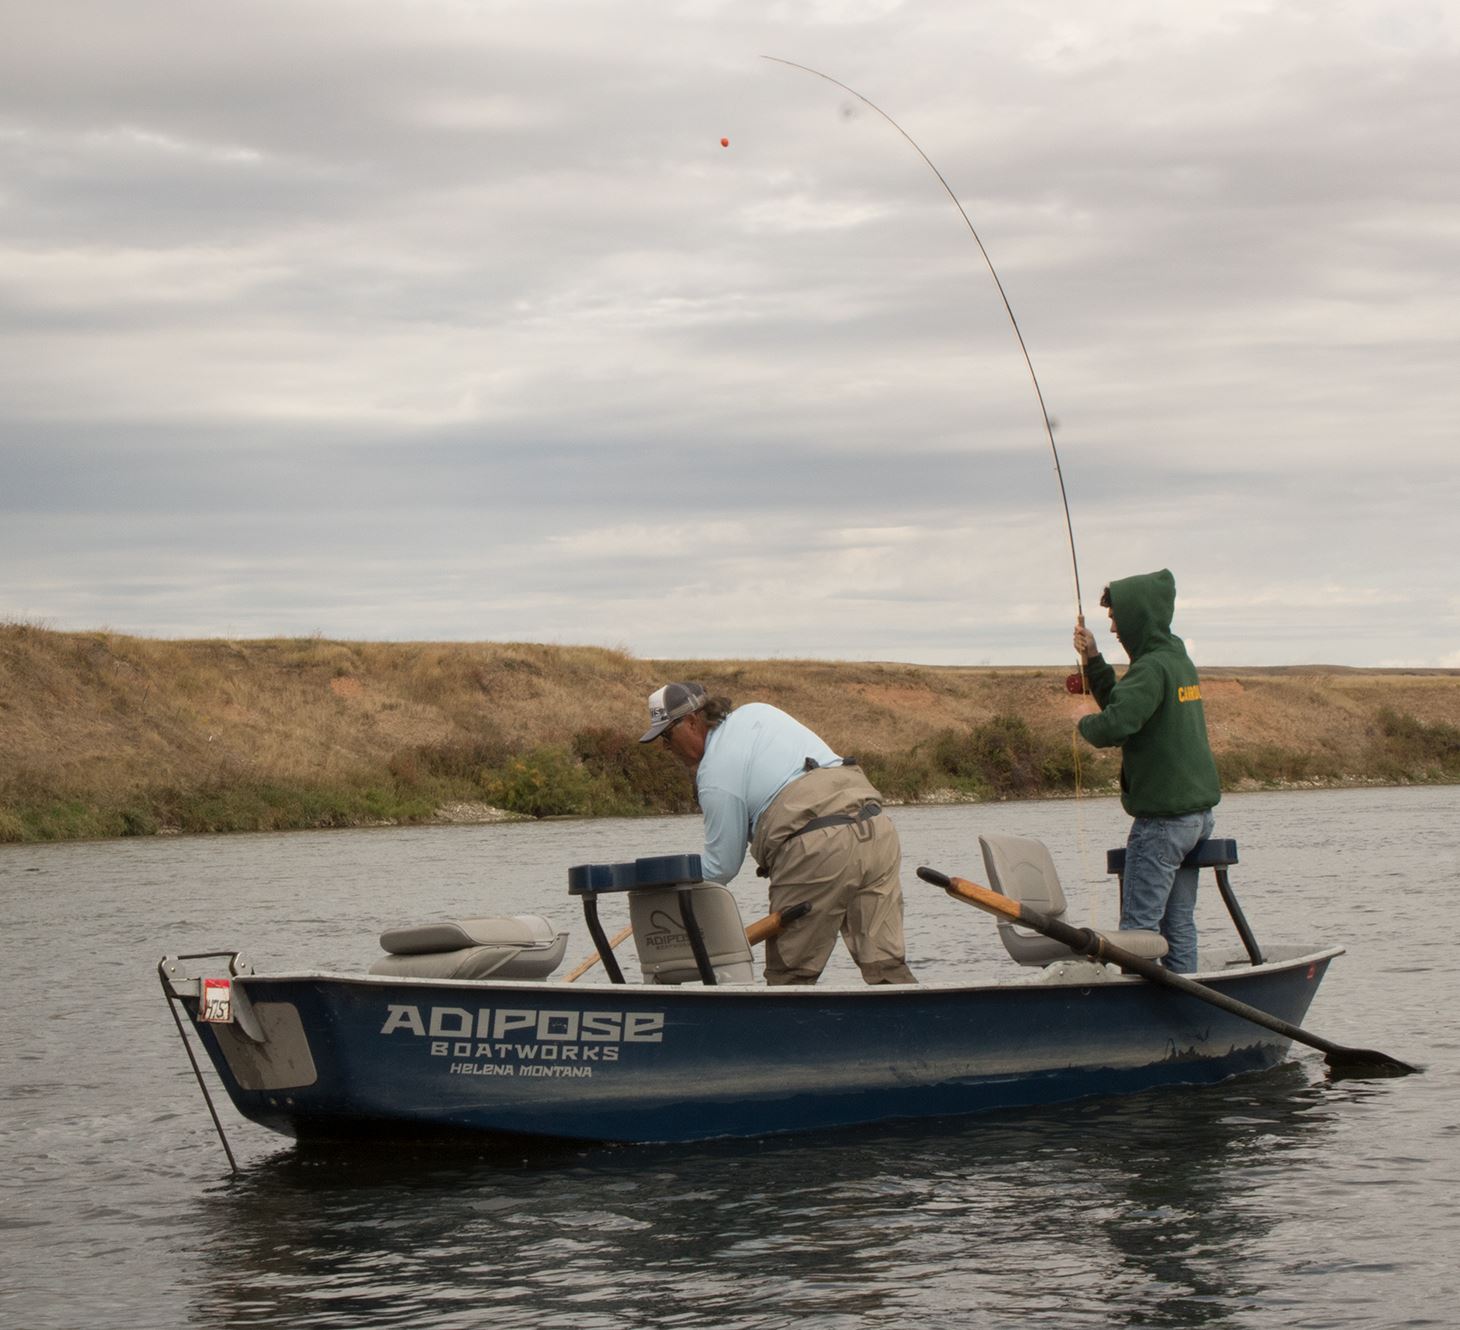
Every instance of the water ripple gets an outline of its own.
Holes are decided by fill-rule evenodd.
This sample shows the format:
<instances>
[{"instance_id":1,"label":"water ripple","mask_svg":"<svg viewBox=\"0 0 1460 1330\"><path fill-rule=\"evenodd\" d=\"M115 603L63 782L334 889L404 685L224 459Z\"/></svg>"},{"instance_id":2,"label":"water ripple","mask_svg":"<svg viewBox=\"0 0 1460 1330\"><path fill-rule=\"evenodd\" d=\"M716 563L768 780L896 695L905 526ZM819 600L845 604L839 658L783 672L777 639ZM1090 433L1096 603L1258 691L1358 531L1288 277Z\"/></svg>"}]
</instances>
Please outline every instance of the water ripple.
<instances>
[{"instance_id":1,"label":"water ripple","mask_svg":"<svg viewBox=\"0 0 1460 1330\"><path fill-rule=\"evenodd\" d=\"M425 915L482 912L483 882L498 883L490 908L565 916L561 866L692 844L693 819L432 831L403 831L0 849L12 955L0 978L7 1022L0 1026L0 1212L8 1254L0 1279L0 1322L42 1330L121 1321L131 1327L495 1330L905 1330L909 1327L1415 1327L1448 1324L1455 1284L1448 1236L1460 1228L1454 969L1413 945L1448 908L1453 891L1452 790L1231 798L1222 804L1223 830L1244 843L1239 891L1263 939L1331 936L1352 946L1319 994L1308 1024L1335 1039L1430 1059L1427 1074L1402 1081L1332 1081L1309 1051L1273 1072L1214 1087L969 1120L771 1141L638 1149L429 1147L368 1151L297 1148L224 1114L243 1172L231 1179L152 974L160 952L243 942L271 968L368 962L378 929L400 916L405 881ZM899 811L908 854L956 865L983 828L1044 835L1061 862L1078 863L1076 840L1125 836L1115 804ZM910 946L936 978L1007 966L991 927L909 887ZM1389 865L1395 891L1354 892L1348 867L1327 862L1331 824L1344 825L1346 856ZM87 955L60 946L76 916L109 943ZM1203 931L1231 933L1215 894L1203 898ZM736 884L748 916L763 888ZM1109 898L1097 865L1090 896Z\"/></svg>"}]
</instances>

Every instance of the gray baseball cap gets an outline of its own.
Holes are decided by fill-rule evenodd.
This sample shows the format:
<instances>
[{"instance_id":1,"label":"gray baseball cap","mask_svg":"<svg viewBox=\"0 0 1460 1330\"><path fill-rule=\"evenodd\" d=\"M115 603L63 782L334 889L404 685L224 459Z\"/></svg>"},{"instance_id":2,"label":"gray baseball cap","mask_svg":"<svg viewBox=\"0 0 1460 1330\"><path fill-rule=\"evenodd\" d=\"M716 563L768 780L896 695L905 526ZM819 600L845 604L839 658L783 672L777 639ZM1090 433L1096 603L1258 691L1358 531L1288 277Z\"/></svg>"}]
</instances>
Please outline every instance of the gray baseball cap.
<instances>
[{"instance_id":1,"label":"gray baseball cap","mask_svg":"<svg viewBox=\"0 0 1460 1330\"><path fill-rule=\"evenodd\" d=\"M648 700L651 727L641 736L640 742L645 743L656 739L676 720L702 708L707 700L707 693L703 685L697 682L672 682L655 691Z\"/></svg>"}]
</instances>

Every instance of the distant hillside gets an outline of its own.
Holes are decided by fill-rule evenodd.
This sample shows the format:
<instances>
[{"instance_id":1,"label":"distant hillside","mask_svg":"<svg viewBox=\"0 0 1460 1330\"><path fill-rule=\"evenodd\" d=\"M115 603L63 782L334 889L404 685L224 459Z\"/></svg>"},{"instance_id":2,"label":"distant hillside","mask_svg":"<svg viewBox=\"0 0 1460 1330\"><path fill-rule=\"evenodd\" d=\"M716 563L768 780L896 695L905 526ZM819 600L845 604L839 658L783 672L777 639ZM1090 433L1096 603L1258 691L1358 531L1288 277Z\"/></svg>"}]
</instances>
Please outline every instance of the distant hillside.
<instances>
[{"instance_id":1,"label":"distant hillside","mask_svg":"<svg viewBox=\"0 0 1460 1330\"><path fill-rule=\"evenodd\" d=\"M638 746L648 692L670 678L694 678L737 701L762 700L782 706L819 731L839 751L857 753L890 799L915 800L1050 796L1111 788L1116 761L1072 742L1072 721L1092 703L1065 692L1066 668L947 667L806 661L649 661L606 649L507 643L353 643L317 639L168 641L0 624L0 841L491 817L491 807L534 816L685 811L692 807L689 781L660 745ZM1227 787L1460 781L1460 671L1369 671L1316 666L1203 671L1209 729Z\"/></svg>"}]
</instances>

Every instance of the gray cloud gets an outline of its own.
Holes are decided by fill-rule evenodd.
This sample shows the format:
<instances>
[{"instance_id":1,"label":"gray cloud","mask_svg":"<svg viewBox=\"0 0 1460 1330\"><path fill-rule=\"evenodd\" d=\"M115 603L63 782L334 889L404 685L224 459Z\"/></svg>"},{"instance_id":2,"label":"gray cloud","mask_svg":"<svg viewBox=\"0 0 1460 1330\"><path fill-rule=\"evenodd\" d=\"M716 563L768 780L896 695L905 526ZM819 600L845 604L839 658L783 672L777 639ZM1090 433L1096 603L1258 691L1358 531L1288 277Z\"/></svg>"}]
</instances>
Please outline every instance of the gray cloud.
<instances>
[{"instance_id":1,"label":"gray cloud","mask_svg":"<svg viewBox=\"0 0 1460 1330\"><path fill-rule=\"evenodd\" d=\"M1036 400L991 276L938 183L889 125L832 85L758 59L761 52L805 60L870 95L924 145L967 207L1006 285L1058 428L1087 597L1110 575L1167 564L1179 572L1187 631L1208 661L1460 664L1460 614L1448 584L1456 342L1456 20L1440 7L1355 4L1337 13L1219 3L1189 14L1125 0L1095 10L1063 0L1026 6L689 4L661 9L573 3L394 6L366 0L204 7L145 0L11 15L0 78L0 614L173 635L493 636L608 641L649 654L832 655L1025 663L1063 659L1074 605L1061 510Z\"/></svg>"}]
</instances>

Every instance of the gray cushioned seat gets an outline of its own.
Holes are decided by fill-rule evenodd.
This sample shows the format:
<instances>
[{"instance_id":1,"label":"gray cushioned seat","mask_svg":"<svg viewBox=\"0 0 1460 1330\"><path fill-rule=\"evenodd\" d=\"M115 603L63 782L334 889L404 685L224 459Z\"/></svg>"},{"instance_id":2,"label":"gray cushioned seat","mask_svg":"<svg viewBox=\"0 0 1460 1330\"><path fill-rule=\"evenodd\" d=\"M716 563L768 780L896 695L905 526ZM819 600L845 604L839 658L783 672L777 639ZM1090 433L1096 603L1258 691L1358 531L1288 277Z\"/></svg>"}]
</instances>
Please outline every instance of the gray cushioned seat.
<instances>
[{"instance_id":1,"label":"gray cushioned seat","mask_svg":"<svg viewBox=\"0 0 1460 1330\"><path fill-rule=\"evenodd\" d=\"M551 922L541 916L521 915L438 921L394 927L380 934L380 944L388 954L370 965L370 974L426 978L469 979L544 979L561 963L567 941L567 931L557 931Z\"/></svg>"},{"instance_id":2,"label":"gray cushioned seat","mask_svg":"<svg viewBox=\"0 0 1460 1330\"><path fill-rule=\"evenodd\" d=\"M991 888L1043 915L1066 922L1067 904L1052 858L1043 843L1033 839L1004 835L990 835L978 837ZM997 928L1008 952L1019 964L1040 966L1069 959L1075 954L1068 946L1026 928L1001 920ZM1157 960L1169 950L1167 940L1157 932L1095 930L1100 936L1143 959Z\"/></svg>"}]
</instances>

